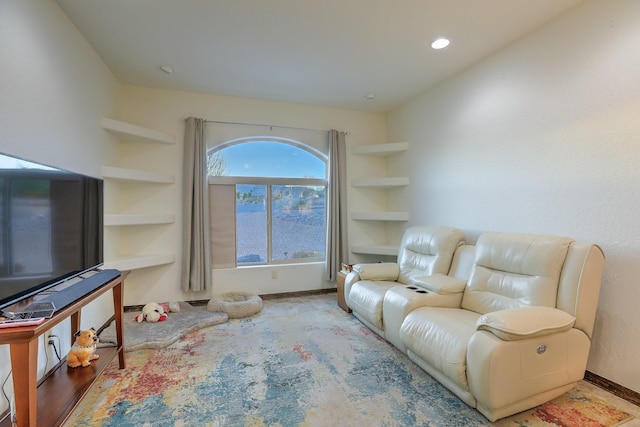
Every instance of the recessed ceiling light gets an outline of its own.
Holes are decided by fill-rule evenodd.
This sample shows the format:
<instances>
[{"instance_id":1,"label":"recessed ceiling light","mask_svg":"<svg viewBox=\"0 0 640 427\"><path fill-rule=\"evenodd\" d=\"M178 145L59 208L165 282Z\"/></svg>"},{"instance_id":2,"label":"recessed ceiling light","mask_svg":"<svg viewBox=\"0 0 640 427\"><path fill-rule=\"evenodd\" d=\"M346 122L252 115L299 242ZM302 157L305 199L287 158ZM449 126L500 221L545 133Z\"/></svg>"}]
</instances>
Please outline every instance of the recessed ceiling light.
<instances>
[{"instance_id":1,"label":"recessed ceiling light","mask_svg":"<svg viewBox=\"0 0 640 427\"><path fill-rule=\"evenodd\" d=\"M375 99L376 97L377 96L373 93L369 93L365 95L365 98L368 99Z\"/></svg>"},{"instance_id":2,"label":"recessed ceiling light","mask_svg":"<svg viewBox=\"0 0 640 427\"><path fill-rule=\"evenodd\" d=\"M173 74L174 70L173 67L166 65L164 65L159 67L162 71L168 74Z\"/></svg>"},{"instance_id":3,"label":"recessed ceiling light","mask_svg":"<svg viewBox=\"0 0 640 427\"><path fill-rule=\"evenodd\" d=\"M450 44L450 40L445 38L437 38L430 46L434 49L442 49L446 47Z\"/></svg>"}]
</instances>

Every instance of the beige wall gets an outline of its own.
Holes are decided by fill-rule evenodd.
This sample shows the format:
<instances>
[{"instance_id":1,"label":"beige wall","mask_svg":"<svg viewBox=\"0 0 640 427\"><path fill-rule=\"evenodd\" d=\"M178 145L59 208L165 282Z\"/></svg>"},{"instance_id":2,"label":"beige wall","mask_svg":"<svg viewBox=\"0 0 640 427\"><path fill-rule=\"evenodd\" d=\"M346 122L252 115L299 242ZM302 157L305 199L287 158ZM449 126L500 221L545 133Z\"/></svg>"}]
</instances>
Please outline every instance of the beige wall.
<instances>
[{"instance_id":1,"label":"beige wall","mask_svg":"<svg viewBox=\"0 0 640 427\"><path fill-rule=\"evenodd\" d=\"M0 151L6 153L94 176L100 176L102 162L113 154L99 125L101 116L116 110L117 104L118 83L97 55L53 1L38 0L0 1ZM113 313L109 294L85 308L82 318L82 327L101 326ZM44 373L47 359L50 367L58 362L52 349L40 339L39 374ZM64 356L68 350L71 340L69 322L63 322L54 329L64 347L58 351ZM4 381L10 371L8 346L0 346L0 382ZM7 408L5 400L0 398L0 413ZM8 394L12 396L12 381L4 387ZM46 348L48 359L43 355Z\"/></svg>"},{"instance_id":2,"label":"beige wall","mask_svg":"<svg viewBox=\"0 0 640 427\"><path fill-rule=\"evenodd\" d=\"M411 196L402 202L408 205L413 223L450 225L464 229L474 242L478 234L487 230L559 234L599 244L605 251L607 260L588 370L634 390L640 391L640 320L637 315L640 298L640 229L638 222L640 207L640 2L626 0L587 2L486 60L414 99L389 114L387 126L389 139L411 141L410 155L394 167L411 171Z\"/></svg>"},{"instance_id":3,"label":"beige wall","mask_svg":"<svg viewBox=\"0 0 640 427\"><path fill-rule=\"evenodd\" d=\"M138 249L151 252L160 248L175 248L180 254L181 219L182 143L184 128L183 117L194 116L211 120L279 125L317 129L335 129L348 131L347 146L384 142L386 120L384 115L346 110L245 98L202 94L134 87L124 87L117 119L171 133L177 137L178 143L174 146L167 146L151 149L136 145L121 146L121 166L169 172L175 174L177 185L160 190L140 202L144 207L136 206L138 195L121 186L119 202L121 210L145 210L151 208L160 212L175 212L178 216L178 221L164 230L142 239L150 245ZM170 265L134 271L127 281L125 289L126 305L140 304L151 301L194 300L210 298L213 294L234 291L245 291L261 294L267 294L298 291L335 287L335 283L328 283L323 278L323 264L289 266L267 266L236 269L213 270L213 290L197 293L184 293L180 291L180 261ZM141 244L140 235L127 231L114 237L121 252Z\"/></svg>"}]
</instances>

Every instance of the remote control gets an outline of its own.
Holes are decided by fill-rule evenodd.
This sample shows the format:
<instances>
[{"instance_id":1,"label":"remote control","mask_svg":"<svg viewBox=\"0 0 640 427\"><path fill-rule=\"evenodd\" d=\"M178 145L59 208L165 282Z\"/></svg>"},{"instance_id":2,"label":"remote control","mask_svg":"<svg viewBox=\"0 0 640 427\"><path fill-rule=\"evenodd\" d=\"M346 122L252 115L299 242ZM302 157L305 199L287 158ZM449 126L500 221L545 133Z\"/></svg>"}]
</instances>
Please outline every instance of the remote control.
<instances>
[{"instance_id":1,"label":"remote control","mask_svg":"<svg viewBox=\"0 0 640 427\"><path fill-rule=\"evenodd\" d=\"M11 319L0 321L0 328L16 327L29 326L35 326L40 324L44 322L45 318L32 318L28 319Z\"/></svg>"}]
</instances>

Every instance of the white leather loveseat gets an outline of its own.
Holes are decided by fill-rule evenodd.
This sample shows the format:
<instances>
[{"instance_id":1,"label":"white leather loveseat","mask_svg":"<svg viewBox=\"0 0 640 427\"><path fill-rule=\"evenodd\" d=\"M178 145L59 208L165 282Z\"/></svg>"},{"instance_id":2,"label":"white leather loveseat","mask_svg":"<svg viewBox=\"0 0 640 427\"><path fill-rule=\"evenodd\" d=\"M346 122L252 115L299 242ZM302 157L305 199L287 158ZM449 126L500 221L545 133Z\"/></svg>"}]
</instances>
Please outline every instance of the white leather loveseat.
<instances>
[{"instance_id":1,"label":"white leather loveseat","mask_svg":"<svg viewBox=\"0 0 640 427\"><path fill-rule=\"evenodd\" d=\"M412 360L469 405L476 408L491 421L528 409L552 399L572 388L585 374L604 264L604 255L597 245L577 242L566 237L527 234L485 233L479 237L475 246L463 245L457 247L447 274L418 275L387 289L382 300L382 327L377 331ZM348 294L358 289L361 278L358 273L373 263L355 267L345 280L345 301L352 301ZM363 309L361 303L351 307L354 311Z\"/></svg>"},{"instance_id":2,"label":"white leather loveseat","mask_svg":"<svg viewBox=\"0 0 640 427\"><path fill-rule=\"evenodd\" d=\"M447 227L423 226L415 226L407 229L403 235L396 263L359 264L354 267L355 274L350 274L345 280L345 300L348 306L353 310L353 314L372 330L384 337L383 301L388 290L400 284L411 285L417 277L448 273L456 249L465 242L464 233L459 229Z\"/></svg>"}]
</instances>

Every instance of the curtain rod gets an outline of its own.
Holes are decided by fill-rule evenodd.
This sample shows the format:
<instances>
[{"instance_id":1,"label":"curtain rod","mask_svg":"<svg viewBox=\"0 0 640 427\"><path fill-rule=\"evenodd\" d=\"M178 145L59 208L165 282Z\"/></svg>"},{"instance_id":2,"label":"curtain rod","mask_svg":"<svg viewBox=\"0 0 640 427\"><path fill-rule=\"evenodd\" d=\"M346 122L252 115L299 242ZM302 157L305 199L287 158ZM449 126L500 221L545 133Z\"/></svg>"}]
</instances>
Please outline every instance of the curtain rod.
<instances>
[{"instance_id":1,"label":"curtain rod","mask_svg":"<svg viewBox=\"0 0 640 427\"><path fill-rule=\"evenodd\" d=\"M205 118L205 123L224 124L236 125L253 126L265 127L274 128L279 128L297 130L319 132L328 132L331 130L322 129L308 128L298 127L279 125L252 123L240 122L220 121L212 120L206 120ZM347 135L350 133L348 131L344 131L345 135ZM183 119L186 120L186 118Z\"/></svg>"}]
</instances>

